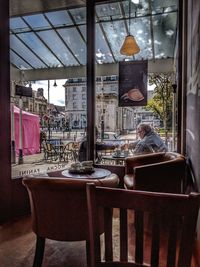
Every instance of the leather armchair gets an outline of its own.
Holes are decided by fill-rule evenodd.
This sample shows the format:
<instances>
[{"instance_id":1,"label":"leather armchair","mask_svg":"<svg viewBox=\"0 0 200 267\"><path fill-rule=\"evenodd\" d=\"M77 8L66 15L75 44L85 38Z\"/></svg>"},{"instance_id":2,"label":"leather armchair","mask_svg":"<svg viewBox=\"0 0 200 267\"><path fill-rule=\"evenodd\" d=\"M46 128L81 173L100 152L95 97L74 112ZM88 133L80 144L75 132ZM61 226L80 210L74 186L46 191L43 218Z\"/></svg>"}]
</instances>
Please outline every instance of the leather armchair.
<instances>
[{"instance_id":1,"label":"leather armchair","mask_svg":"<svg viewBox=\"0 0 200 267\"><path fill-rule=\"evenodd\" d=\"M159 192L180 193L184 192L185 179L186 173L186 162L185 157L178 153L172 152L161 152L157 153L147 154L126 158L125 163L125 169L124 184L125 188L138 190Z\"/></svg>"},{"instance_id":2,"label":"leather armchair","mask_svg":"<svg viewBox=\"0 0 200 267\"><path fill-rule=\"evenodd\" d=\"M106 181L106 177L103 184L99 179L76 179L51 177L28 176L23 178L23 183L26 187L28 191L31 205L32 221L32 228L37 237L35 257L33 266L36 267L42 266L42 261L44 253L45 241L46 238L59 241L79 241L86 240L87 263L89 267L89 241L88 216L87 211L86 188L86 183L91 182L97 185L114 187L118 187L118 176L115 174L111 174ZM100 218L101 233L103 231L103 225ZM101 212L99 218L103 217Z\"/></svg>"}]
</instances>

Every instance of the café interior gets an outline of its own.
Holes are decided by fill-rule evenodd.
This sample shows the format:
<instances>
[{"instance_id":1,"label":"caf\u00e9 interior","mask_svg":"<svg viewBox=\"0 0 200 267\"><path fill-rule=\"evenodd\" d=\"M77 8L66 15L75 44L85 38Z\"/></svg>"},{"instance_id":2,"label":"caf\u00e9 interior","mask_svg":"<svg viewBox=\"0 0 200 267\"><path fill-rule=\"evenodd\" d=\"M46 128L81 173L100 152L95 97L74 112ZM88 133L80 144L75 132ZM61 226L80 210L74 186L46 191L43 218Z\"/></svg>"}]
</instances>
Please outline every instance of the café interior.
<instances>
[{"instance_id":1,"label":"caf\u00e9 interior","mask_svg":"<svg viewBox=\"0 0 200 267\"><path fill-rule=\"evenodd\" d=\"M198 215L200 204L200 123L200 2L196 0L137 0L112 1L104 0L60 0L56 1L44 0L27 1L23 0L0 1L1 6L0 13L0 108L0 168L1 172L0 201L0 261L2 267L57 266L82 267L109 266L161 266L196 267L200 266L200 219ZM23 80L30 81L78 78L86 77L87 99L87 109L86 148L87 160L84 164L84 173L73 173L68 170L52 172L11 179L11 96L14 82ZM96 162L96 143L95 115L96 111L95 90L97 76L119 76L119 66L123 68L122 62L148 62L148 73L174 73L173 87L176 97L176 146L173 151L131 156L124 159L124 165L112 164L100 164Z\"/></svg>"}]
</instances>

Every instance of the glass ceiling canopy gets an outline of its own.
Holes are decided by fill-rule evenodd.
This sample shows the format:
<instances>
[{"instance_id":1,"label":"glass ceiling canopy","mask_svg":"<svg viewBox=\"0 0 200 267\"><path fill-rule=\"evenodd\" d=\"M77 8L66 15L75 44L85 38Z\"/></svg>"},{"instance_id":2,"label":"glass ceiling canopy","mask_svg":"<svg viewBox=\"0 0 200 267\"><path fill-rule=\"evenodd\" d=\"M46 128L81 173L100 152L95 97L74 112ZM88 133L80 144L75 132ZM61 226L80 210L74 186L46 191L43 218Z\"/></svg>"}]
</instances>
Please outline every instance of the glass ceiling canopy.
<instances>
[{"instance_id":1,"label":"glass ceiling canopy","mask_svg":"<svg viewBox=\"0 0 200 267\"><path fill-rule=\"evenodd\" d=\"M125 60L147 60L165 58L173 58L176 39L177 17L177 0L140 0L138 5L131 1L131 7L129 13L129 1L118 1L113 3L101 4L96 6L96 33L95 37L96 47L96 64L110 63L114 63ZM86 7L81 8L60 10L25 16L10 18L10 62L16 67L21 70L55 68L86 65ZM141 50L134 58L121 55L119 52L125 37L129 32L134 36Z\"/></svg>"}]
</instances>

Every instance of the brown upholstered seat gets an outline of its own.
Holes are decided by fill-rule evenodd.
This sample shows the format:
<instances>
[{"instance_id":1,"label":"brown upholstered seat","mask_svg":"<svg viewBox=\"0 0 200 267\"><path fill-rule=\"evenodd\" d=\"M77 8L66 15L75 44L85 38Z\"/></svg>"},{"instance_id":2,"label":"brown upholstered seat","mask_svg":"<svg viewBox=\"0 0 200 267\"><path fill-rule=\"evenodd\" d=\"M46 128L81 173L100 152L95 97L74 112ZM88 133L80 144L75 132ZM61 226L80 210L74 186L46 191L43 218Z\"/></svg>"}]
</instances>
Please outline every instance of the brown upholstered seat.
<instances>
[{"instance_id":1,"label":"brown upholstered seat","mask_svg":"<svg viewBox=\"0 0 200 267\"><path fill-rule=\"evenodd\" d=\"M32 226L33 230L37 236L36 250L33 267L37 267L42 266L42 261L44 252L45 238L61 241L77 241L86 240L87 258L88 260L89 246L88 239L89 241L88 228L88 221L86 197L86 183L92 180L63 178L49 177L38 177L28 176L23 179L23 183L27 188L31 204L32 218ZM112 173L104 184L93 178L92 182L98 185L116 187L118 184L118 176ZM103 227L101 227L101 231L103 231Z\"/></svg>"},{"instance_id":2,"label":"brown upholstered seat","mask_svg":"<svg viewBox=\"0 0 200 267\"><path fill-rule=\"evenodd\" d=\"M185 157L178 153L172 152L162 152L158 153L147 154L131 157L125 159L125 169L124 184L125 188L129 189L133 189L149 191L180 193L184 191L185 172L186 164Z\"/></svg>"}]
</instances>

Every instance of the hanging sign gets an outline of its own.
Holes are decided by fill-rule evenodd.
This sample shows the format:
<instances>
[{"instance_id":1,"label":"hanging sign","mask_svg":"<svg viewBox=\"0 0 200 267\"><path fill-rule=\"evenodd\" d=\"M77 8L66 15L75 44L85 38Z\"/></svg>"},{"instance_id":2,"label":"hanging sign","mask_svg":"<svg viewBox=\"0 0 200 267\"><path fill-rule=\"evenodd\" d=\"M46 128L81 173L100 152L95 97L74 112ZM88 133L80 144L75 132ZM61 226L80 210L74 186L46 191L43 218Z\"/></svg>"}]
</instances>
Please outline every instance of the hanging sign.
<instances>
[{"instance_id":1,"label":"hanging sign","mask_svg":"<svg viewBox=\"0 0 200 267\"><path fill-rule=\"evenodd\" d=\"M123 62L119 62L119 105L120 107L131 106L143 106L147 105L147 81L148 65L148 61L127 61Z\"/></svg>"},{"instance_id":2,"label":"hanging sign","mask_svg":"<svg viewBox=\"0 0 200 267\"><path fill-rule=\"evenodd\" d=\"M27 87L19 85L16 85L15 88L15 94L19 96L33 97L32 96L32 89L31 87Z\"/></svg>"}]
</instances>

